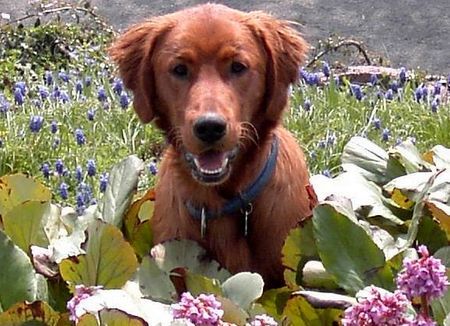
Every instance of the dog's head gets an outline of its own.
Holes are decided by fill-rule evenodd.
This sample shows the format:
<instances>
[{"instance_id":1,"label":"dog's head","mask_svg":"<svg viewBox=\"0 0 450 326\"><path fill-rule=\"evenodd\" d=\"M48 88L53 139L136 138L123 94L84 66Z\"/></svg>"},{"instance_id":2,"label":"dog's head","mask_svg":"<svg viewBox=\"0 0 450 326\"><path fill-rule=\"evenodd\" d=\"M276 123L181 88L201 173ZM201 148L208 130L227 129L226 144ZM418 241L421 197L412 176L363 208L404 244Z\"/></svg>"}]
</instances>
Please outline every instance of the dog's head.
<instances>
[{"instance_id":1,"label":"dog's head","mask_svg":"<svg viewBox=\"0 0 450 326\"><path fill-rule=\"evenodd\" d=\"M245 13L220 5L207 4L152 19L132 27L116 40L110 49L110 55L117 64L125 85L134 92L134 107L140 119L145 123L154 120L183 157L196 180L206 185L215 185L224 182L232 171L233 160L241 149L250 141L257 141L258 133L265 133L279 122L283 108L287 105L289 85L297 79L299 67L303 60L307 47L301 36L285 22L260 12Z\"/></svg>"}]
</instances>

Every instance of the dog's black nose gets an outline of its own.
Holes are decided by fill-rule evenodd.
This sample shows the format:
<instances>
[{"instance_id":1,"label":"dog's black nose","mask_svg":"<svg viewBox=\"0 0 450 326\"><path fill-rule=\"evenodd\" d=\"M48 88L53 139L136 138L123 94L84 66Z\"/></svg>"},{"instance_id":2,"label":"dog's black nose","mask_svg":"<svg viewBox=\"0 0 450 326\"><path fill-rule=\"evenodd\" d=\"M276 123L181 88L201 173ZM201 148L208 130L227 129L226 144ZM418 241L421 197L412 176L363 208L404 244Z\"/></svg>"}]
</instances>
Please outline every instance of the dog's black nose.
<instances>
[{"instance_id":1,"label":"dog's black nose","mask_svg":"<svg viewBox=\"0 0 450 326\"><path fill-rule=\"evenodd\" d=\"M216 114L209 114L199 118L194 124L193 128L194 134L197 138L206 143L212 143L216 142L222 138L226 134L226 130L227 126L226 121L220 116Z\"/></svg>"}]
</instances>

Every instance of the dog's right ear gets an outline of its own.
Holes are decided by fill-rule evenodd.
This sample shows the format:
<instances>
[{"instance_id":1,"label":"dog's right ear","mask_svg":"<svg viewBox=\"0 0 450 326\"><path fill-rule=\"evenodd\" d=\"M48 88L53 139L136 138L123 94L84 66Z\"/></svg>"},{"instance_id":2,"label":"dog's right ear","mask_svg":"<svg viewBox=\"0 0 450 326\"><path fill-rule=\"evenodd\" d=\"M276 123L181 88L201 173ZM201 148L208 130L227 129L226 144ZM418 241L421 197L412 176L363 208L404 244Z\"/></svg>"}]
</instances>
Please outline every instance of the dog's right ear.
<instances>
[{"instance_id":1,"label":"dog's right ear","mask_svg":"<svg viewBox=\"0 0 450 326\"><path fill-rule=\"evenodd\" d=\"M120 74L123 80L125 87L131 90L134 96L133 105L138 116L142 122L147 123L151 121L155 115L155 107L153 103L155 99L155 94L154 75L151 58L158 39L164 35L173 25L172 21L164 17L159 17L133 26L115 40L108 51L109 55L118 66Z\"/></svg>"}]
</instances>

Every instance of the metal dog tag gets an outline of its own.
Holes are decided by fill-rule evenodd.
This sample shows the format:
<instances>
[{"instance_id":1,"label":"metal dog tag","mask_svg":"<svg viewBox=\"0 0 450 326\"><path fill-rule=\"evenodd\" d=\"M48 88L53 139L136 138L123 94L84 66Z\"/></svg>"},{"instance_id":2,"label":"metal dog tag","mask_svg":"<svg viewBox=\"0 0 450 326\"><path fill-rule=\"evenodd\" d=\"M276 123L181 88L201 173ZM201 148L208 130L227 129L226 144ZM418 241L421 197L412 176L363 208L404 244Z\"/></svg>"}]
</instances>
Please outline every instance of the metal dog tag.
<instances>
[{"instance_id":1,"label":"metal dog tag","mask_svg":"<svg viewBox=\"0 0 450 326\"><path fill-rule=\"evenodd\" d=\"M205 208L203 207L201 211L201 238L203 239L206 233L206 217Z\"/></svg>"}]
</instances>

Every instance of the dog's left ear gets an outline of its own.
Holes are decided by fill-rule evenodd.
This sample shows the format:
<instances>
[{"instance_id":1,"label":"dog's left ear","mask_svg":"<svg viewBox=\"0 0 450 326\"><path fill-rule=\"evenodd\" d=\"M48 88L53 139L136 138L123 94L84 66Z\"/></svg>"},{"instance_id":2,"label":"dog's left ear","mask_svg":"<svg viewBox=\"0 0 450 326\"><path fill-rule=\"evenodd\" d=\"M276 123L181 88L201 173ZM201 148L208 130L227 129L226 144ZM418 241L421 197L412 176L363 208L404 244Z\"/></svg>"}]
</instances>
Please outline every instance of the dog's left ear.
<instances>
[{"instance_id":1,"label":"dog's left ear","mask_svg":"<svg viewBox=\"0 0 450 326\"><path fill-rule=\"evenodd\" d=\"M298 31L291 27L287 21L279 20L269 15L262 12L250 12L247 17L246 23L248 27L257 38L261 41L267 56L266 77L266 90L264 103L266 112L266 119L274 121L278 121L284 108L285 108L288 102L288 96L289 85L295 82L299 76L299 69L304 60L308 47L306 42Z\"/></svg>"}]
</instances>

